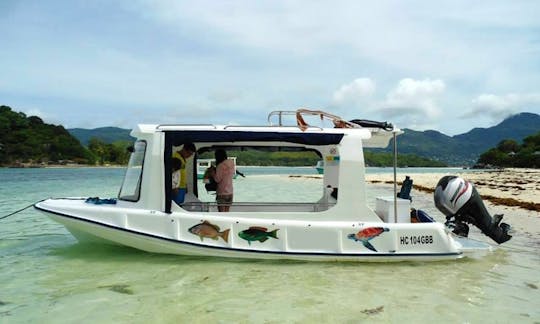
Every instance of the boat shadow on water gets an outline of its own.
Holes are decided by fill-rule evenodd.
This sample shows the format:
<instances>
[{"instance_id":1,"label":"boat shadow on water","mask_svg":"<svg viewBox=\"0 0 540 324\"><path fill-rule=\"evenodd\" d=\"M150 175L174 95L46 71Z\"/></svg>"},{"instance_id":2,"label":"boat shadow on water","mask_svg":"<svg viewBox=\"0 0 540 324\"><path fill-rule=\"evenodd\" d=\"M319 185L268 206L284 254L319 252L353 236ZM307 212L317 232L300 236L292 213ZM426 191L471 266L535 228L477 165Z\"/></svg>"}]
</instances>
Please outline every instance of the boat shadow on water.
<instances>
[{"instance_id":1,"label":"boat shadow on water","mask_svg":"<svg viewBox=\"0 0 540 324\"><path fill-rule=\"evenodd\" d=\"M407 278L408 286L422 286L429 282L430 289L443 291L449 287L461 287L459 294L465 296L472 294L480 287L490 286L508 277L508 270L501 272L501 268L513 267L511 253L502 249L498 249L481 258L466 257L459 260L446 260L434 263L430 261L384 262L374 262L364 263L341 261L327 261L314 262L299 260L256 259L160 254L145 252L129 247L106 244L77 243L69 246L55 248L49 253L64 259L62 263L72 265L75 269L81 262L88 265L90 273L108 273L113 269L122 269L123 275L99 284L97 288L109 290L116 293L131 295L138 292L146 279L140 279L152 273L167 282L176 282L178 278L194 286L201 285L205 286L226 274L230 281L244 283L271 280L275 277L285 280L299 281L297 285L303 285L312 280L323 282L324 290L336 286L347 285L345 281L358 282L368 277L375 282L390 278L392 282L398 278ZM72 271L78 272L81 270L66 270L68 274Z\"/></svg>"},{"instance_id":2,"label":"boat shadow on water","mask_svg":"<svg viewBox=\"0 0 540 324\"><path fill-rule=\"evenodd\" d=\"M140 250L126 246L110 244L104 242L100 243L90 242L76 242L75 244L59 247L52 248L49 254L67 259L78 259L85 260L89 262L100 261L125 263L134 262L149 262L161 264L179 264L212 263L221 264L225 263L236 264L243 264L248 263L252 265L259 264L264 264L289 265L300 264L304 265L310 263L309 261L293 260L279 260L253 259L207 256L176 255L172 254L157 254ZM339 262L343 264L354 264L351 262ZM324 263L337 263L329 261Z\"/></svg>"},{"instance_id":3,"label":"boat shadow on water","mask_svg":"<svg viewBox=\"0 0 540 324\"><path fill-rule=\"evenodd\" d=\"M152 257L159 256L126 246L116 245L104 243L99 244L87 242L75 242L75 244L53 248L48 254L68 259L84 259L89 261L104 260L108 262L113 261L126 262L146 259ZM161 255L166 257L168 255Z\"/></svg>"}]
</instances>

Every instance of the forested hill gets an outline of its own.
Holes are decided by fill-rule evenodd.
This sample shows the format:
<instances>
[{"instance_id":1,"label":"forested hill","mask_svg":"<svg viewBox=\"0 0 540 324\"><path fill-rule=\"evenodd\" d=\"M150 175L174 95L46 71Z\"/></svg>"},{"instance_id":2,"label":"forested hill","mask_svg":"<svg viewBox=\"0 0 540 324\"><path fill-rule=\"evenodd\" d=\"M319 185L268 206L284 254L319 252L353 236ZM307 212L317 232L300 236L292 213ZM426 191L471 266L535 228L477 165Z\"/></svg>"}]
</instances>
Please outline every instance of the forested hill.
<instances>
[{"instance_id":1,"label":"forested hill","mask_svg":"<svg viewBox=\"0 0 540 324\"><path fill-rule=\"evenodd\" d=\"M73 129L69 132L63 126L44 123L39 117L33 116L27 117L23 112L16 112L7 106L0 106L0 166L32 167L53 164L68 164L75 163L79 164L104 165L114 164L115 165L126 164L128 159L128 152L126 148L135 140L129 136L130 130L112 127L108 127L89 130L85 129ZM266 165L270 162L274 165L300 166L315 165L319 156L307 156L293 152L280 152L279 154L261 155L254 154L248 155L243 152L238 152L238 162L244 165ZM440 166L439 163L416 157L403 155L398 162L402 165L415 166ZM376 166L383 165L391 165L391 159L388 154L366 154L366 162L370 165ZM80 142L86 143L84 147Z\"/></svg>"},{"instance_id":2,"label":"forested hill","mask_svg":"<svg viewBox=\"0 0 540 324\"><path fill-rule=\"evenodd\" d=\"M509 117L497 125L489 128L475 128L466 133L454 136L449 136L434 130L422 131L417 131L409 129L404 129L405 133L398 137L398 152L404 159L408 155L407 160L412 156L418 156L426 159L438 161L448 165L457 166L471 166L475 164L482 153L495 146L501 141L507 139L513 139L519 143L526 137L536 133L540 130L540 115L531 113L522 113ZM69 131L83 143L87 143L89 138L98 138L107 143L111 143L117 140L128 138L134 140L129 135L130 130L112 127L93 129L70 129ZM391 144L385 149L367 150L374 152L384 152L391 153L393 145ZM367 154L366 157L374 158L386 162L386 157L382 155L373 155ZM372 165L379 165L378 162ZM419 165L427 165L423 163Z\"/></svg>"},{"instance_id":3,"label":"forested hill","mask_svg":"<svg viewBox=\"0 0 540 324\"><path fill-rule=\"evenodd\" d=\"M299 166L312 166L316 164L320 157L309 154L299 154L291 152L284 153L238 152L228 152L232 156L236 156L238 165L251 165L264 166L268 165ZM93 141L98 140L108 144L114 143L120 141L134 141L135 139L129 135L132 130L113 127L105 127L93 129L84 129L76 128L67 130L74 136L78 138L80 142L93 149ZM447 164L438 161L434 161L411 154L401 154L398 159L398 166L437 167L443 167ZM393 165L393 159L391 154L384 153L374 154L368 151L365 156L366 163L371 166L389 166ZM208 154L199 157L202 158L213 158L213 154Z\"/></svg>"},{"instance_id":4,"label":"forested hill","mask_svg":"<svg viewBox=\"0 0 540 324\"><path fill-rule=\"evenodd\" d=\"M124 148L135 140L129 134L131 130L114 127L106 127L94 129L82 129L78 128L67 130L62 126L46 124L39 117L33 116L27 117L23 112L16 112L7 106L0 106L0 166L8 166L23 163L38 164L57 163L64 161L86 164L125 164L128 158ZM417 131L406 129L404 134L398 137L398 149L403 165L414 166L433 166L432 160L439 161L452 166L471 166L476 163L481 154L494 147L503 140L513 140L520 144L523 139L540 131L540 115L531 113L522 113L508 118L496 126L488 128L475 128L469 132L451 137L434 130L426 131ZM380 154L372 155L371 152L392 152L392 142L386 149L369 150L366 155L369 165L385 165L389 155ZM426 158L421 161L416 156Z\"/></svg>"},{"instance_id":5,"label":"forested hill","mask_svg":"<svg viewBox=\"0 0 540 324\"><path fill-rule=\"evenodd\" d=\"M86 129L78 128L68 129L69 133L78 139L83 145L87 146L92 138L98 139L106 143L113 143L118 141L122 141L133 142L135 139L129 135L132 130L115 127L102 127L100 128L90 129Z\"/></svg>"},{"instance_id":6,"label":"forested hill","mask_svg":"<svg viewBox=\"0 0 540 324\"><path fill-rule=\"evenodd\" d=\"M39 117L33 116L27 117L24 113L12 111L10 107L2 105L0 108L0 166L16 166L25 163L37 164L60 163L67 161L78 163L88 163L92 158L89 152L82 146L80 142L67 131L63 126L47 124L42 121Z\"/></svg>"},{"instance_id":7,"label":"forested hill","mask_svg":"<svg viewBox=\"0 0 540 324\"><path fill-rule=\"evenodd\" d=\"M444 162L450 165L465 166L470 166L474 165L482 153L491 148L496 146L500 141L507 139L515 140L520 144L523 139L536 133L540 130L540 115L532 113L521 113L516 115L511 116L495 126L487 128L475 128L466 133L454 136L448 136L435 130L421 131L417 131L409 129L404 129L404 133L397 138L399 153L414 154L424 157ZM391 152L392 144L382 151Z\"/></svg>"},{"instance_id":8,"label":"forested hill","mask_svg":"<svg viewBox=\"0 0 540 324\"><path fill-rule=\"evenodd\" d=\"M502 141L495 147L482 154L479 159L478 163L475 167L483 168L502 167L538 168L540 168L540 130L536 134L529 136L524 139L522 144L517 143L516 140L508 139Z\"/></svg>"}]
</instances>

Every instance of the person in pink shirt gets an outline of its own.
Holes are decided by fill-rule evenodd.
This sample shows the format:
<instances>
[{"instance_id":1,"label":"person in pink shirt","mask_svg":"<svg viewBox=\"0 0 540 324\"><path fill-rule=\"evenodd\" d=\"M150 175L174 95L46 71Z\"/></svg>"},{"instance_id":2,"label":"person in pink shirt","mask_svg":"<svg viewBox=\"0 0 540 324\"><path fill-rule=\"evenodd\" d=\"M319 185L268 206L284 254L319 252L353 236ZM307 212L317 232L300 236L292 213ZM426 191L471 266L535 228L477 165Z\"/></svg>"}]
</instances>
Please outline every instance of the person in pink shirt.
<instances>
[{"instance_id":1,"label":"person in pink shirt","mask_svg":"<svg viewBox=\"0 0 540 324\"><path fill-rule=\"evenodd\" d=\"M235 166L233 161L228 159L226 151L223 149L218 149L215 151L216 167L215 171L211 170L211 175L217 183L216 197L216 201L218 205L218 210L221 212L229 212L233 199L233 178L235 174Z\"/></svg>"}]
</instances>

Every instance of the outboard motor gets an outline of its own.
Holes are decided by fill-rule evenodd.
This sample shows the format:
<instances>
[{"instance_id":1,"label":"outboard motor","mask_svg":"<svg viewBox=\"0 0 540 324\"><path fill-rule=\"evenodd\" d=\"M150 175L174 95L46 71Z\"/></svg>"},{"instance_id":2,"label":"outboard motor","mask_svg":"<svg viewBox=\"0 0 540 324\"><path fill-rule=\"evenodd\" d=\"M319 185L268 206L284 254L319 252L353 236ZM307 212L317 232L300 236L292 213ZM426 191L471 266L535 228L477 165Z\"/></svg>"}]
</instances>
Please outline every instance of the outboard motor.
<instances>
[{"instance_id":1,"label":"outboard motor","mask_svg":"<svg viewBox=\"0 0 540 324\"><path fill-rule=\"evenodd\" d=\"M455 234L467 237L469 229L466 223L472 224L479 228L483 233L491 238L496 242L500 244L507 241L512 237L507 233L510 229L510 225L501 222L503 215L495 215L491 217L477 191L471 183L457 176L445 176L439 180L434 195L435 205L447 217L447 225L453 226Z\"/></svg>"}]
</instances>

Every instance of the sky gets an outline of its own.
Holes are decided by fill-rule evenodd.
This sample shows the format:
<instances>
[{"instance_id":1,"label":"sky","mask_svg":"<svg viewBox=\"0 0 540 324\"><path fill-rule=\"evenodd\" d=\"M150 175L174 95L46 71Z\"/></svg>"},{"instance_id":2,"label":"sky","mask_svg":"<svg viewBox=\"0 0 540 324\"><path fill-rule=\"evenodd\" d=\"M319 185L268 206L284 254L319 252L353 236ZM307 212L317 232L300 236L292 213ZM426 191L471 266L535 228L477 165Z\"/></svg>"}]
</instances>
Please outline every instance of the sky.
<instances>
[{"instance_id":1,"label":"sky","mask_svg":"<svg viewBox=\"0 0 540 324\"><path fill-rule=\"evenodd\" d=\"M491 127L513 114L524 112L540 113L540 1L460 1L346 1L270 1L92 0L0 0L0 104L67 128L94 128L108 126L131 128L140 123L165 123L265 125L269 111L303 108L323 110L346 119L367 119L391 122L398 127L419 130L433 129L451 135L464 133L476 127Z\"/></svg>"}]
</instances>

